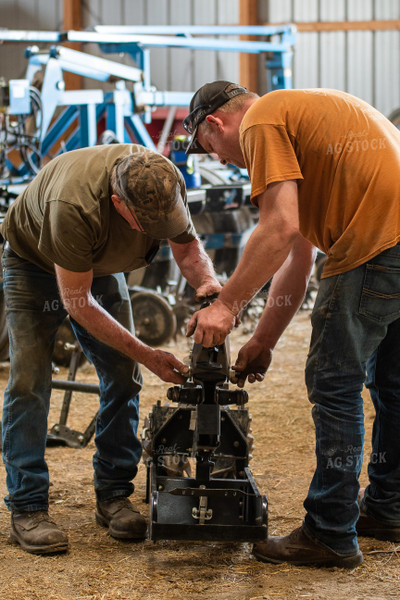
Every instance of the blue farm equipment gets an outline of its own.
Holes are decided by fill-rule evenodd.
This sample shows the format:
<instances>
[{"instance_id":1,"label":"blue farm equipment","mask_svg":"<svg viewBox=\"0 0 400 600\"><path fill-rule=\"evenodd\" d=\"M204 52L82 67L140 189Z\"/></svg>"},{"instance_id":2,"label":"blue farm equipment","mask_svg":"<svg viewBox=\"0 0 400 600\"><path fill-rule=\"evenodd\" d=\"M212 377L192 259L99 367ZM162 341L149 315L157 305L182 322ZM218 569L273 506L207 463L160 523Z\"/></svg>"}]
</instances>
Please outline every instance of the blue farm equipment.
<instances>
[{"instance_id":1,"label":"blue farm equipment","mask_svg":"<svg viewBox=\"0 0 400 600\"><path fill-rule=\"evenodd\" d=\"M142 27L96 28L92 31L42 32L0 31L0 41L53 44L49 50L40 50L34 45L26 49L28 64L25 79L0 81L0 212L4 215L10 204L46 162L62 152L100 143L135 142L161 152L170 130L174 109L189 106L192 93L160 91L151 85L149 53L153 47L175 47L265 54L268 90L291 87L291 59L296 30L291 26L268 27ZM264 539L267 533L267 500L258 490L248 466L251 457L252 441L246 391L228 387L231 376L229 344L227 339L224 344L210 349L194 344L191 355L190 377L186 384L168 389L168 399L177 406L156 404L146 422L143 439L147 468L147 500L150 505L150 539L175 539L255 541ZM177 136L170 145L170 157L182 171L187 185L189 206L196 228L222 279L234 270L247 239L255 225L254 210L249 201L250 184L246 173L231 166L223 167L211 158L185 157L185 137ZM192 294L176 267L168 245L164 245L149 268L127 274L137 334L150 345L163 344L181 328L195 306ZM72 391L98 393L98 386L74 381L82 351L69 335L68 322L61 326L62 350L70 350L68 381L53 380L53 388L65 390L60 419L49 431L48 443L61 443L78 448L86 445L94 432L96 415L82 433L68 428L67 421ZM134 67L64 47L64 42L96 42L104 53L126 53L134 60ZM113 86L111 92L100 89L65 90L64 72L71 72ZM169 107L168 116L157 148L147 129L155 107ZM2 293L0 296L0 357L4 359L8 348ZM252 35L263 39L259 41L237 41L220 38L225 35ZM189 474L190 463L196 471Z\"/></svg>"},{"instance_id":2,"label":"blue farm equipment","mask_svg":"<svg viewBox=\"0 0 400 600\"><path fill-rule=\"evenodd\" d=\"M179 107L187 109L193 92L160 91L151 84L150 53L152 48L179 48L264 54L268 89L291 88L291 53L295 42L295 28L291 25L265 27L198 27L194 26L110 27L96 27L91 30L61 32L0 30L0 41L52 45L44 50L33 44L25 48L27 66L25 78L6 81L0 79L0 210L3 214L15 196L32 178L44 164L62 152L102 143L134 142L159 151L165 150L165 143L172 127L174 111ZM187 157L184 152L185 138L177 135L169 145L169 155L182 171L187 184L189 205L197 229L221 277L229 276L235 267L247 238L254 225L254 211L249 202L250 186L246 173L232 167L223 167L211 158ZM168 246L164 246L150 267L144 271L129 274L128 280L138 304L142 290L153 290L170 304L179 328L192 308L192 299L178 274ZM153 310L146 316L142 310L137 315L139 336L155 328L159 330L155 338L160 343L167 340L174 328L163 316L165 312L163 303L159 314ZM132 66L65 47L66 42L96 43L103 54L126 54L132 61ZM66 90L64 76L66 72L100 82L99 89ZM160 141L156 147L149 132L153 111L161 107L168 109ZM230 38L242 35L253 36L257 41L246 41Z\"/></svg>"}]
</instances>

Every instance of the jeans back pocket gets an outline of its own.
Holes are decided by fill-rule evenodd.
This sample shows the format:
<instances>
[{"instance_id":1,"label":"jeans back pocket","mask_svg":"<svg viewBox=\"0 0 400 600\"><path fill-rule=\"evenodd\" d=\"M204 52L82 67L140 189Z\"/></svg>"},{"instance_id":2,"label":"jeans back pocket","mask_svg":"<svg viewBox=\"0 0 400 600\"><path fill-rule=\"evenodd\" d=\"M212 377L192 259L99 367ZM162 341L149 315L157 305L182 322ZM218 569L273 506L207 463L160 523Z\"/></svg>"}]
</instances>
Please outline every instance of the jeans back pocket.
<instances>
[{"instance_id":1,"label":"jeans back pocket","mask_svg":"<svg viewBox=\"0 0 400 600\"><path fill-rule=\"evenodd\" d=\"M378 264L367 263L360 302L359 311L360 314L381 323L386 321L388 323L400 317L400 268L387 266Z\"/></svg>"}]
</instances>

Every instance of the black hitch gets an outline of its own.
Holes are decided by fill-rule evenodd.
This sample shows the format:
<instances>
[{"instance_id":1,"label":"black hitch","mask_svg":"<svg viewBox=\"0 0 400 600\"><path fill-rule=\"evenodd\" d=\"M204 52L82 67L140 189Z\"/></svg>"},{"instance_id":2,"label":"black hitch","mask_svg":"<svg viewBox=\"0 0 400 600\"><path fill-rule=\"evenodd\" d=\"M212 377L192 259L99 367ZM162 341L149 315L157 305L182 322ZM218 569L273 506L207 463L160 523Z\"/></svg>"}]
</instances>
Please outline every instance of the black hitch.
<instances>
[{"instance_id":1,"label":"black hitch","mask_svg":"<svg viewBox=\"0 0 400 600\"><path fill-rule=\"evenodd\" d=\"M247 409L248 393L242 389L229 389L230 364L229 339L224 344L208 349L194 343L191 358L190 377L184 385L169 388L167 396L175 405L163 405L158 401L147 418L143 432L144 457L147 467L147 483L146 500L150 505L150 521L149 536L151 540L172 539L253 542L266 539L267 533L267 498L259 493L248 466L251 455L250 415ZM192 475L192 465L196 471Z\"/></svg>"}]
</instances>

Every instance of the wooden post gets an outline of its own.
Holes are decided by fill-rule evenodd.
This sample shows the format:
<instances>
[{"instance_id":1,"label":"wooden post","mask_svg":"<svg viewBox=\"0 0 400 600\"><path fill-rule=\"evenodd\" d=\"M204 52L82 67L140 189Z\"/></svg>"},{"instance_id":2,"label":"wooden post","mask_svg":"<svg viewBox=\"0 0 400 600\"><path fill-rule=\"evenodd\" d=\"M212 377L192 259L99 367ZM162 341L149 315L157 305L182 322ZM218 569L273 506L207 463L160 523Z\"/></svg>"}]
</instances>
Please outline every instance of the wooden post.
<instances>
[{"instance_id":1,"label":"wooden post","mask_svg":"<svg viewBox=\"0 0 400 600\"><path fill-rule=\"evenodd\" d=\"M74 30L80 30L82 27L82 5L81 0L64 0L63 5L63 31ZM64 80L66 85L66 89L71 90L77 90L82 88L82 79L80 75L74 73L64 72ZM77 50L81 50L81 44L78 42L67 42L64 46Z\"/></svg>"},{"instance_id":2,"label":"wooden post","mask_svg":"<svg viewBox=\"0 0 400 600\"><path fill-rule=\"evenodd\" d=\"M247 88L251 91L258 93L259 89L258 58L257 54L240 53L240 79L239 83ZM253 26L258 25L258 0L240 0L240 26ZM241 40L255 40L255 36L241 36Z\"/></svg>"}]
</instances>

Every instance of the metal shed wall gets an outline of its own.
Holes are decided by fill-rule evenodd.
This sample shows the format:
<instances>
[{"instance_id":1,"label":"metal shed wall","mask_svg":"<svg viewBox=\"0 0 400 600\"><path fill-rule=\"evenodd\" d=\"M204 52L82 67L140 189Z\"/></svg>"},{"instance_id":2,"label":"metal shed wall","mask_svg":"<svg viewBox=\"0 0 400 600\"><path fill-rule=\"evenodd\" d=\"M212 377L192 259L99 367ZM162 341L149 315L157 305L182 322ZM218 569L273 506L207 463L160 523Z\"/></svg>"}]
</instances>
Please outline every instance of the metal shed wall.
<instances>
[{"instance_id":1,"label":"metal shed wall","mask_svg":"<svg viewBox=\"0 0 400 600\"><path fill-rule=\"evenodd\" d=\"M99 25L220 25L227 24L234 25L239 23L239 0L82 0L82 24L84 28ZM151 63L152 83L161 90L192 91L207 81L218 79L237 80L239 70L239 55L233 52L194 51L182 49L151 49ZM15 29L40 30L62 30L63 8L63 0L0 0L0 27ZM23 76L25 70L24 43L0 45L0 75L8 79ZM83 49L91 53L104 56L95 45L87 44ZM108 58L132 64L129 58L122 59L110 54ZM98 82L86 81L84 87L98 87Z\"/></svg>"},{"instance_id":2,"label":"metal shed wall","mask_svg":"<svg viewBox=\"0 0 400 600\"><path fill-rule=\"evenodd\" d=\"M387 116L400 105L400 31L333 31L331 32L299 32L294 57L294 86L299 88L306 87L328 87L341 89L358 96L371 103ZM268 0L259 0L259 19L261 23L272 22L365 21L373 19L400 19L400 0Z\"/></svg>"},{"instance_id":3,"label":"metal shed wall","mask_svg":"<svg viewBox=\"0 0 400 600\"><path fill-rule=\"evenodd\" d=\"M31 30L46 30L57 31L61 29L63 16L62 4L62 0L0 0L0 28ZM5 43L0 45L0 77L4 77L7 80L13 78L20 78L24 76L27 62L24 57L25 43Z\"/></svg>"},{"instance_id":4,"label":"metal shed wall","mask_svg":"<svg viewBox=\"0 0 400 600\"><path fill-rule=\"evenodd\" d=\"M239 23L239 0L118 0L114 2L107 0L83 0L83 27L98 25L220 25L228 24L233 25ZM223 79L234 80L238 78L239 64L239 57L237 53L228 52L196 51L181 49L151 49L150 55L152 82L159 90L192 91L204 83L214 79ZM97 48L91 47L90 52L98 53ZM129 63L129 58L124 61Z\"/></svg>"},{"instance_id":5,"label":"metal shed wall","mask_svg":"<svg viewBox=\"0 0 400 600\"><path fill-rule=\"evenodd\" d=\"M348 91L370 102L387 115L400 105L400 31L336 31L315 33L299 33L294 56L294 87L333 87ZM83 27L98 25L170 25L179 24L196 25L239 24L239 0L82 0L83 12ZM205 82L218 78L239 81L239 54L230 52L196 51L178 49L151 49L152 82L159 90L193 91ZM400 19L400 1L394 0L259 0L258 9L259 22L303 22L385 19ZM62 28L63 0L0 0L0 26L15 29L58 30ZM0 45L0 75L8 79L23 76L25 70L24 43ZM260 56L260 92L266 92L264 58ZM97 46L86 45L86 50L101 55ZM86 81L84 87L98 87L98 82ZM129 59L109 56L128 63Z\"/></svg>"}]
</instances>

